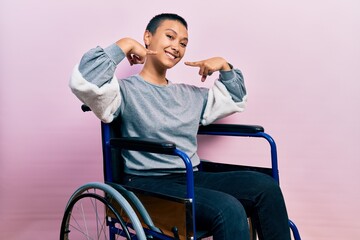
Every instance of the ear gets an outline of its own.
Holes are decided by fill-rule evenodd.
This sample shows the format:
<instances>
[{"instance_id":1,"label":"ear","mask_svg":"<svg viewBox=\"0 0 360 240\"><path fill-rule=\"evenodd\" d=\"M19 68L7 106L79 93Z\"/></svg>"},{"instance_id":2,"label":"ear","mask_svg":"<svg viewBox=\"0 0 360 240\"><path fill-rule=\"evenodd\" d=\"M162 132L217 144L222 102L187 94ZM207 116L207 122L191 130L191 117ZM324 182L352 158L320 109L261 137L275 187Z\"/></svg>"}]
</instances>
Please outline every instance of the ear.
<instances>
[{"instance_id":1,"label":"ear","mask_svg":"<svg viewBox=\"0 0 360 240\"><path fill-rule=\"evenodd\" d=\"M148 47L151 43L151 41L152 35L150 31L146 30L144 34L144 43L146 47L147 49Z\"/></svg>"}]
</instances>

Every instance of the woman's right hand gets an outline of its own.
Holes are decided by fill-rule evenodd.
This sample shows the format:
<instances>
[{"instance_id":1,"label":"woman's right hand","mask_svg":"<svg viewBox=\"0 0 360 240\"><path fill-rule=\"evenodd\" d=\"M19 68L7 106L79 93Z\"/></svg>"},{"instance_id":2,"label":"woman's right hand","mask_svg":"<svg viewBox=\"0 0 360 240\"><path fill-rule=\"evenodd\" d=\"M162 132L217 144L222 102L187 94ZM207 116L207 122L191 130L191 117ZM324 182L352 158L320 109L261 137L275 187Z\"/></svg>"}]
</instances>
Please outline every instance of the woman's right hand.
<instances>
[{"instance_id":1,"label":"woman's right hand","mask_svg":"<svg viewBox=\"0 0 360 240\"><path fill-rule=\"evenodd\" d=\"M131 38L122 38L115 43L122 49L126 56L130 64L130 65L139 64L143 64L145 61L147 55L155 55L158 53L157 52L150 50L147 49L141 44L135 40Z\"/></svg>"}]
</instances>

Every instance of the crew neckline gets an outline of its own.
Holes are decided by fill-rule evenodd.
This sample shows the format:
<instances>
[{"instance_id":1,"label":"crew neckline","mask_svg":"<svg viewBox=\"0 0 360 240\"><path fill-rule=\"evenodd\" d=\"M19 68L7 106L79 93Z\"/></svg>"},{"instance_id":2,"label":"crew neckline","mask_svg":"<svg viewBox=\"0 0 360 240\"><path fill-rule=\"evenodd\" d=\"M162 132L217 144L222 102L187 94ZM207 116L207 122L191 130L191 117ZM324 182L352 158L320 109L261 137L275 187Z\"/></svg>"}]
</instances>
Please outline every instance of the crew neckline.
<instances>
[{"instance_id":1,"label":"crew neckline","mask_svg":"<svg viewBox=\"0 0 360 240\"><path fill-rule=\"evenodd\" d=\"M161 87L162 88L167 87L173 84L172 83L172 82L166 78L167 82L167 84L165 85L161 85L153 83L146 81L139 73L135 75L135 76L147 84L157 87Z\"/></svg>"}]
</instances>

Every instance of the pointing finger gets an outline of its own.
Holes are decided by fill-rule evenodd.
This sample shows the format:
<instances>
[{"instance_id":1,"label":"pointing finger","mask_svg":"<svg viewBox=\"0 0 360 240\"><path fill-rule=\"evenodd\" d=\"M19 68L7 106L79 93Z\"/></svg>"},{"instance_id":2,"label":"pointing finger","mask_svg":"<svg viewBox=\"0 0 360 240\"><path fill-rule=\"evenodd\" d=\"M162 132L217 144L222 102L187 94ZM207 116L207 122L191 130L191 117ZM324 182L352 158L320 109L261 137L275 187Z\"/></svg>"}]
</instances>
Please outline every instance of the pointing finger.
<instances>
[{"instance_id":1,"label":"pointing finger","mask_svg":"<svg viewBox=\"0 0 360 240\"><path fill-rule=\"evenodd\" d=\"M185 62L185 65L194 67L199 66L200 66L200 63L198 62Z\"/></svg>"},{"instance_id":2,"label":"pointing finger","mask_svg":"<svg viewBox=\"0 0 360 240\"><path fill-rule=\"evenodd\" d=\"M149 50L147 50L146 53L146 55L156 55L157 53L157 51Z\"/></svg>"}]
</instances>

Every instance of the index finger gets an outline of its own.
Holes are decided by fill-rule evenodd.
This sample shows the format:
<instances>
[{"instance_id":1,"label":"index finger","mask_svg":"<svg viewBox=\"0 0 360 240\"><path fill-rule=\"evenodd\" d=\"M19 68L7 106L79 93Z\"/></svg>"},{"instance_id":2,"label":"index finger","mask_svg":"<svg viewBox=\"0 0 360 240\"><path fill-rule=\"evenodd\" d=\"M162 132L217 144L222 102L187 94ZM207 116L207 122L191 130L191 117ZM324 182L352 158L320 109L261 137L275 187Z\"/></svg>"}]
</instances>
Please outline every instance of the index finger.
<instances>
[{"instance_id":1,"label":"index finger","mask_svg":"<svg viewBox=\"0 0 360 240\"><path fill-rule=\"evenodd\" d=\"M156 55L157 53L157 51L150 50L146 50L146 55Z\"/></svg>"},{"instance_id":2,"label":"index finger","mask_svg":"<svg viewBox=\"0 0 360 240\"><path fill-rule=\"evenodd\" d=\"M185 65L190 66L197 67L195 66L200 66L201 65L200 62L185 62Z\"/></svg>"}]
</instances>

